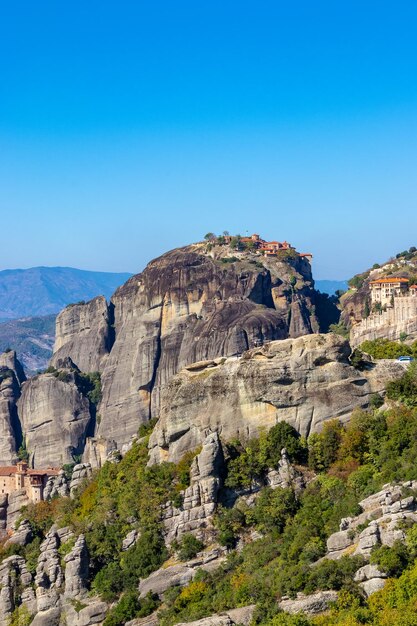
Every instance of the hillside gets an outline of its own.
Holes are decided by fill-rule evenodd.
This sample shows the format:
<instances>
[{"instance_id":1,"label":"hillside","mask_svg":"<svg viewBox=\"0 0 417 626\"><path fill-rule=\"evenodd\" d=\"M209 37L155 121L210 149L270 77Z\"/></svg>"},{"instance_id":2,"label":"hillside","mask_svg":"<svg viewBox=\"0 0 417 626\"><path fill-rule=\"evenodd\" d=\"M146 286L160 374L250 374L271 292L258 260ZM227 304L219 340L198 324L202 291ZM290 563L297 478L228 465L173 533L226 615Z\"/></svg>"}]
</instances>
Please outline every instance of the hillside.
<instances>
[{"instance_id":1,"label":"hillside","mask_svg":"<svg viewBox=\"0 0 417 626\"><path fill-rule=\"evenodd\" d=\"M379 589L382 608L390 604L384 595L413 574L416 556L417 488L415 465L417 422L417 374L415 366L389 359L372 359L353 353L348 340L334 333L319 333L337 299L316 292L309 259L290 248L262 253L263 249L225 243L219 238L166 252L116 290L109 303L103 296L67 306L57 317L53 358L46 371L26 380L14 351L0 355L0 626L94 626L145 626L173 626L210 617L194 626L282 626L379 624L371 595ZM397 576L399 581L385 585L387 578ZM355 622L356 610L361 610L361 622ZM408 611L414 597L400 609ZM301 610L307 617L289 615Z\"/></svg>"},{"instance_id":2,"label":"hillside","mask_svg":"<svg viewBox=\"0 0 417 626\"><path fill-rule=\"evenodd\" d=\"M123 458L115 455L93 474L88 465L78 465L55 479L55 498L25 507L18 530L0 549L2 592L0 624L32 624L56 626L63 622L77 626L140 626L147 615L147 624L170 626L190 622L196 626L232 626L236 624L271 626L414 626L417 595L417 486L415 466L417 427L417 371L410 369L387 387L387 404L381 407L381 397L375 398L372 408L356 411L348 425L330 419L321 432L304 438L284 421L248 440L207 435L202 445L175 463L148 464L148 445L152 424L142 428Z\"/></svg>"},{"instance_id":3,"label":"hillside","mask_svg":"<svg viewBox=\"0 0 417 626\"><path fill-rule=\"evenodd\" d=\"M27 374L32 374L47 367L47 363L51 357L55 336L55 315L51 315L40 317L32 317L0 323L0 352L4 352L8 348L15 350L18 358L24 367Z\"/></svg>"},{"instance_id":4,"label":"hillside","mask_svg":"<svg viewBox=\"0 0 417 626\"><path fill-rule=\"evenodd\" d=\"M112 273L88 271L65 267L36 267L27 269L16 269L0 271L0 321L26 317L43 316L58 313L62 308L71 303L90 299L98 295L104 295L108 300L116 288L126 281L131 275L127 273Z\"/></svg>"},{"instance_id":5,"label":"hillside","mask_svg":"<svg viewBox=\"0 0 417 626\"><path fill-rule=\"evenodd\" d=\"M370 308L370 289L369 285L370 281L382 278L399 277L404 277L409 279L410 285L417 282L417 251L415 247L411 247L409 251L403 251L382 264L375 263L372 267L363 272L356 275L348 281L348 291L341 297L342 313L341 318L344 324L349 328L354 324L361 321L369 314Z\"/></svg>"}]
</instances>

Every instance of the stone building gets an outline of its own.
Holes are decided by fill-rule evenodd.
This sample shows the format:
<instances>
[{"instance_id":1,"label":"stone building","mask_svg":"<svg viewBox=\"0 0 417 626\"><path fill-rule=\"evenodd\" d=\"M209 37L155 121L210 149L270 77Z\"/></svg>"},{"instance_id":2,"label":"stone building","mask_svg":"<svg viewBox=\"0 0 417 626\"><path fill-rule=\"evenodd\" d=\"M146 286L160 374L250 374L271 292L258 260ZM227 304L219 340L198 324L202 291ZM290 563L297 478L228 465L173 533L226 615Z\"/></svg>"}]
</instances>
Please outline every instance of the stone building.
<instances>
[{"instance_id":1,"label":"stone building","mask_svg":"<svg viewBox=\"0 0 417 626\"><path fill-rule=\"evenodd\" d=\"M0 495L9 495L13 492L20 490L25 490L28 498L33 502L38 502L43 500L43 492L47 481L50 476L57 476L59 473L59 469L53 468L48 468L43 470L37 469L29 469L26 462L21 461L14 466L6 466L0 467Z\"/></svg>"},{"instance_id":2,"label":"stone building","mask_svg":"<svg viewBox=\"0 0 417 626\"><path fill-rule=\"evenodd\" d=\"M382 306L392 306L392 299L399 296L406 295L408 291L409 280L407 278L397 277L389 277L381 278L370 282L371 298L372 305L379 304Z\"/></svg>"}]
</instances>

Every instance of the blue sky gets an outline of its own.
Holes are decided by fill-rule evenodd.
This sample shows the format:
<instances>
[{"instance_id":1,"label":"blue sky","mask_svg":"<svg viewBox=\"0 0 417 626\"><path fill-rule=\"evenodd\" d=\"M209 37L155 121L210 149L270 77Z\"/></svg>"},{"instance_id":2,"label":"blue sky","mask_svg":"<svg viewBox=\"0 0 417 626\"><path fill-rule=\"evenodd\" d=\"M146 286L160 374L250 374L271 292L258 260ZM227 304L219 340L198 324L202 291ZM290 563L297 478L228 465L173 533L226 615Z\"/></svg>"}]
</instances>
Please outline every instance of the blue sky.
<instances>
[{"instance_id":1,"label":"blue sky","mask_svg":"<svg viewBox=\"0 0 417 626\"><path fill-rule=\"evenodd\" d=\"M207 231L258 232L266 238L289 240L301 251L313 252L316 278L344 278L417 243L417 4L414 0L397 2L271 1L135 1L41 2L21 1L0 4L0 211L2 234L0 269L41 265L64 265L107 271L139 271L149 260L168 249L200 239Z\"/></svg>"}]
</instances>

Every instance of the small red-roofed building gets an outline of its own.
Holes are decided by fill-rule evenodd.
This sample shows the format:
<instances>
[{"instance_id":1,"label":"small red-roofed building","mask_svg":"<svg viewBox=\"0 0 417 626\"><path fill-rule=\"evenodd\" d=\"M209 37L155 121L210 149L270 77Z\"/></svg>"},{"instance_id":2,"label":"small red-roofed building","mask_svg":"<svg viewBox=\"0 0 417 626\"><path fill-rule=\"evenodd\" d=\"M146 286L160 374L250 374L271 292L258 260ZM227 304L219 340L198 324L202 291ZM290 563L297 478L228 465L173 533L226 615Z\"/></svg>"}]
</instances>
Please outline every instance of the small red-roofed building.
<instances>
[{"instance_id":1,"label":"small red-roofed building","mask_svg":"<svg viewBox=\"0 0 417 626\"><path fill-rule=\"evenodd\" d=\"M29 469L26 462L20 461L14 466L6 466L0 467L0 494L5 494L9 495L15 491L24 489L28 498L33 502L38 502L43 500L43 491L49 477L58 475L60 470L57 468L35 469Z\"/></svg>"},{"instance_id":2,"label":"small red-roofed building","mask_svg":"<svg viewBox=\"0 0 417 626\"><path fill-rule=\"evenodd\" d=\"M408 294L409 279L401 277L385 277L370 282L371 298L372 304L378 304L390 306L393 298Z\"/></svg>"}]
</instances>

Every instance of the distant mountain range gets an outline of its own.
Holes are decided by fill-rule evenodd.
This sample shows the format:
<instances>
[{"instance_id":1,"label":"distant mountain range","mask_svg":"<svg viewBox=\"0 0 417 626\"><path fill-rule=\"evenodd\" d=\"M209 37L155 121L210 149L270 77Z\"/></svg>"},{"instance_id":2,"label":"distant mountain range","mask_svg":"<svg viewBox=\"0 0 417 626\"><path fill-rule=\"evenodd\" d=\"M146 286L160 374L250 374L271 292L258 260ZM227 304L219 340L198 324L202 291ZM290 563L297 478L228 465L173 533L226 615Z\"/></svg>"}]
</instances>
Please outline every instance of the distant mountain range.
<instances>
[{"instance_id":1,"label":"distant mountain range","mask_svg":"<svg viewBox=\"0 0 417 626\"><path fill-rule=\"evenodd\" d=\"M341 280L315 280L315 288L321 292L326 294L333 295L338 290L346 291L348 289L348 285L347 281Z\"/></svg>"},{"instance_id":2,"label":"distant mountain range","mask_svg":"<svg viewBox=\"0 0 417 626\"><path fill-rule=\"evenodd\" d=\"M40 317L32 317L0 323L0 354L10 348L16 351L18 357L24 367L27 374L33 374L40 370L45 369L50 358L51 358L55 335L55 315Z\"/></svg>"},{"instance_id":3,"label":"distant mountain range","mask_svg":"<svg viewBox=\"0 0 417 626\"><path fill-rule=\"evenodd\" d=\"M119 285L124 283L132 274L126 273L113 273L89 271L65 267L36 267L27 269L0 270L0 322L24 317L43 316L58 313L62 308L71 303L83 300L88 300L98 295L103 295L108 299Z\"/></svg>"},{"instance_id":4,"label":"distant mountain range","mask_svg":"<svg viewBox=\"0 0 417 626\"><path fill-rule=\"evenodd\" d=\"M130 273L110 273L89 271L63 267L37 267L23 270L19 269L0 271L0 353L9 348L15 350L27 373L32 374L45 368L51 356L55 334L55 315L68 304L90 299L103 294L108 300L116 289L130 277Z\"/></svg>"}]
</instances>

